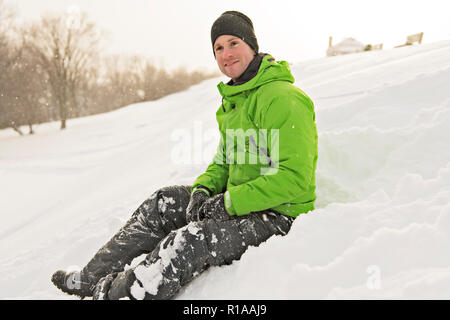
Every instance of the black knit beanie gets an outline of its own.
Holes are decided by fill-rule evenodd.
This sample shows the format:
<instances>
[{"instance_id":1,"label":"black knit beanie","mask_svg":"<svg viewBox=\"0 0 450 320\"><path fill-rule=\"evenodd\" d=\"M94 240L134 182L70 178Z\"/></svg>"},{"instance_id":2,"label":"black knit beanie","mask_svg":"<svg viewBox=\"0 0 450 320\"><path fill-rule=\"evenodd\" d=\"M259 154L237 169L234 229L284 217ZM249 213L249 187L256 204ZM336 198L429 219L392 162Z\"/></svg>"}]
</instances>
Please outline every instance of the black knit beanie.
<instances>
[{"instance_id":1,"label":"black knit beanie","mask_svg":"<svg viewBox=\"0 0 450 320\"><path fill-rule=\"evenodd\" d=\"M211 39L213 47L217 38L222 35L233 35L238 37L248 44L257 54L259 49L252 22L247 16L240 12L236 11L226 11L216 20L212 26L211 31Z\"/></svg>"}]
</instances>

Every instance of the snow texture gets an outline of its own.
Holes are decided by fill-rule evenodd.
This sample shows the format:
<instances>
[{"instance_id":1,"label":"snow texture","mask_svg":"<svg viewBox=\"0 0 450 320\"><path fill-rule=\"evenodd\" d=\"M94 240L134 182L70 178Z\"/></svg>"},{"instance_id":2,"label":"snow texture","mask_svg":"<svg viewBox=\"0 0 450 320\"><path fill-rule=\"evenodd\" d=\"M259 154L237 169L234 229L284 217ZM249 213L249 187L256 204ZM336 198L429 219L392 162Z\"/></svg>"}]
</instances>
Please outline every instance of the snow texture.
<instances>
[{"instance_id":1,"label":"snow texture","mask_svg":"<svg viewBox=\"0 0 450 320\"><path fill-rule=\"evenodd\" d=\"M316 210L297 219L288 235L274 237L257 247L250 247L240 260L226 266L209 268L183 289L176 298L186 299L450 299L450 147L450 40L435 43L326 58L291 64L296 83L315 103L319 142ZM190 184L203 172L217 147L215 113L221 101L215 85L225 77L206 81L187 90L156 101L137 104L106 114L70 120L65 131L59 131L59 122L35 126L36 135L19 137L12 129L0 130L0 292L0 299L76 299L61 292L51 284L50 277L55 270L71 265L83 266L110 237L115 234L136 208L156 190L167 185ZM159 282L158 271L173 252L164 252L153 278L143 284L150 290ZM143 297L143 290L134 285L132 292L135 297Z\"/></svg>"}]
</instances>

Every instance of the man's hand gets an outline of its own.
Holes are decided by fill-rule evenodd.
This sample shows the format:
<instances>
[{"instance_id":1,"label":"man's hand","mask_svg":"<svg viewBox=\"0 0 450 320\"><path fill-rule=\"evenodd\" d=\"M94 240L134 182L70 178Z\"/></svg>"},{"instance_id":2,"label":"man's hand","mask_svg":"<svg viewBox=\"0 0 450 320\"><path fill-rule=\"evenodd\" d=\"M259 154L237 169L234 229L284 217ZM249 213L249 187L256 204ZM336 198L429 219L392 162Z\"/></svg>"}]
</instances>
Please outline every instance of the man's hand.
<instances>
[{"instance_id":1,"label":"man's hand","mask_svg":"<svg viewBox=\"0 0 450 320\"><path fill-rule=\"evenodd\" d=\"M228 220L232 217L226 210L224 200L224 193L222 193L217 195L206 200L200 208L199 211L199 216L203 219L208 219L206 218L217 220Z\"/></svg>"},{"instance_id":2,"label":"man's hand","mask_svg":"<svg viewBox=\"0 0 450 320\"><path fill-rule=\"evenodd\" d=\"M186 219L188 223L196 221L200 221L204 217L199 216L199 210L203 203L209 198L207 194L204 191L198 190L191 195L190 201L187 207L186 212Z\"/></svg>"},{"instance_id":3,"label":"man's hand","mask_svg":"<svg viewBox=\"0 0 450 320\"><path fill-rule=\"evenodd\" d=\"M108 293L110 289L112 283L116 277L118 273L112 273L100 279L96 285L94 290L93 291L93 300L109 300Z\"/></svg>"},{"instance_id":4,"label":"man's hand","mask_svg":"<svg viewBox=\"0 0 450 320\"><path fill-rule=\"evenodd\" d=\"M96 285L93 294L93 300L111 300L128 299L132 298L130 293L130 289L136 279L133 269L129 269L118 273L114 272L100 279Z\"/></svg>"}]
</instances>

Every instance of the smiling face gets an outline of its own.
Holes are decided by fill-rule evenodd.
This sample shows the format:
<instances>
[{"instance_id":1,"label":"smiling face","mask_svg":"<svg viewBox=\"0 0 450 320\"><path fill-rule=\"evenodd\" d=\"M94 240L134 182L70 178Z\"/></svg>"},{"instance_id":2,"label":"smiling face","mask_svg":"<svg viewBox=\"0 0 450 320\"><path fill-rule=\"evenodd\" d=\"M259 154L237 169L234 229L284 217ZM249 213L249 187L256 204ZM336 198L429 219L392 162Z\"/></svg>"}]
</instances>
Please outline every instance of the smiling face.
<instances>
[{"instance_id":1,"label":"smiling face","mask_svg":"<svg viewBox=\"0 0 450 320\"><path fill-rule=\"evenodd\" d=\"M214 49L216 61L221 72L235 81L246 69L255 56L255 53L249 45L238 37L230 35L222 35L216 39L213 47Z\"/></svg>"}]
</instances>

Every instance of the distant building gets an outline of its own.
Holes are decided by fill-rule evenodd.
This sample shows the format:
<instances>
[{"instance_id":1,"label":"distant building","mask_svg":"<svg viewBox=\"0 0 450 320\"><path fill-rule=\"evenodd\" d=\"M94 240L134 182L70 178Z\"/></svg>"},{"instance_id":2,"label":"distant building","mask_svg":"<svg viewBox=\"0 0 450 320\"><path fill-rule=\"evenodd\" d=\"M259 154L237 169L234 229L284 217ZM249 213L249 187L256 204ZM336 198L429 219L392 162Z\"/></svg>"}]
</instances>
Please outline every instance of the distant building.
<instances>
[{"instance_id":1,"label":"distant building","mask_svg":"<svg viewBox=\"0 0 450 320\"><path fill-rule=\"evenodd\" d=\"M330 37L329 40L329 46L326 52L327 57L328 56L334 56L360 52L364 51L366 47L366 45L355 39L350 37L345 39L338 43L334 45L332 45L332 37Z\"/></svg>"},{"instance_id":2,"label":"distant building","mask_svg":"<svg viewBox=\"0 0 450 320\"><path fill-rule=\"evenodd\" d=\"M424 33L422 32L420 33L414 34L407 36L407 39L405 43L394 47L396 48L401 47L408 46L412 45L417 42L419 44L421 44L423 37Z\"/></svg>"}]
</instances>

